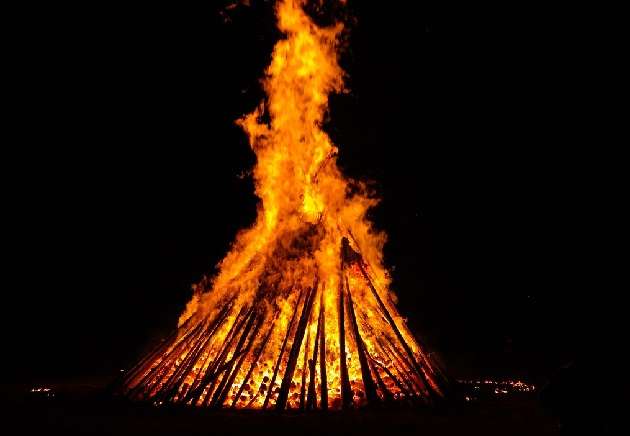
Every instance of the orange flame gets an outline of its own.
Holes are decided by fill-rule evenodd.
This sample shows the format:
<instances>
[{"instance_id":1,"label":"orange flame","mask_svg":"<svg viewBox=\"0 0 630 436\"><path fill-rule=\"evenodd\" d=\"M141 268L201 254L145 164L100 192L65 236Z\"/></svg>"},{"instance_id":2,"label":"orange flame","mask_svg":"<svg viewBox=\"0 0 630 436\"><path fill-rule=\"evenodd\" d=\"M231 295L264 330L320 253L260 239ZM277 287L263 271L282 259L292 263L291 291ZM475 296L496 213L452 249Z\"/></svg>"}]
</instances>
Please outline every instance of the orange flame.
<instances>
[{"instance_id":1,"label":"orange flame","mask_svg":"<svg viewBox=\"0 0 630 436\"><path fill-rule=\"evenodd\" d=\"M395 297L389 290L389 274L383 266L382 251L386 236L374 230L365 213L376 204L360 183L348 181L336 166L337 149L322 127L330 92L342 92L344 73L338 63L338 38L344 26L340 23L326 28L318 27L303 9L304 0L280 0L276 6L278 27L287 37L277 43L263 82L267 98L256 110L237 121L246 132L258 160L254 170L257 197L261 200L255 225L239 233L232 248L220 264L219 273L211 282L201 281L180 320L178 335L128 377L128 390L134 397L199 405L230 406L242 408L288 407L335 408L358 406L374 400L413 398L427 399L439 391L436 370L408 330L393 304ZM267 114L270 123L260 121Z\"/></svg>"}]
</instances>

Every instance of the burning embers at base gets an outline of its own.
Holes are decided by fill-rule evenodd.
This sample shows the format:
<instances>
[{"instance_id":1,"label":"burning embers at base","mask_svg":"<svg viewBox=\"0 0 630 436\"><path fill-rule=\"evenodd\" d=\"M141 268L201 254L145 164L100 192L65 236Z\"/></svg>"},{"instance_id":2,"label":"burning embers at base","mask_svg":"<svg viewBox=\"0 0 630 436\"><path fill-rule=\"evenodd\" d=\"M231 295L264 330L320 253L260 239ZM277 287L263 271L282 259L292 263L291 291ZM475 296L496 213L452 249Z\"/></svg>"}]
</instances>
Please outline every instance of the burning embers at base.
<instances>
[{"instance_id":1,"label":"burning embers at base","mask_svg":"<svg viewBox=\"0 0 630 436\"><path fill-rule=\"evenodd\" d=\"M503 379L499 380L487 379L477 379L473 380L457 380L461 391L463 392L465 401L476 401L483 398L508 397L515 395L535 393L536 389L535 385L518 380Z\"/></svg>"},{"instance_id":2,"label":"burning embers at base","mask_svg":"<svg viewBox=\"0 0 630 436\"><path fill-rule=\"evenodd\" d=\"M253 300L237 307L237 295L223 300L210 316L192 316L169 338L143 360L127 376L126 391L130 398L151 400L157 405L171 402L213 407L296 409L338 409L396 400L428 402L440 394L440 372L410 336L391 305L385 303L374 286L361 256L352 249L345 237L341 244L338 288L329 302L326 288L316 276L314 284L296 292L278 293L281 304L265 301L269 294L265 286L259 289Z\"/></svg>"},{"instance_id":3,"label":"burning embers at base","mask_svg":"<svg viewBox=\"0 0 630 436\"><path fill-rule=\"evenodd\" d=\"M389 275L381 263L385 235L374 231L365 214L378 201L368 195L362 183L346 179L336 165L337 149L322 128L329 93L343 90L343 72L337 62L337 39L343 25L320 29L303 10L304 0L280 0L275 7L279 28L287 37L277 43L263 82L267 99L252 113L238 121L248 135L258 161L253 172L260 204L255 224L239 234L231 250L221 262L217 277L203 280L194 287L195 293L174 333L125 374L122 391L132 399L150 401L155 404L176 403L217 408L290 409L340 409L387 402L429 402L443 395L444 375L410 333L395 306L395 297L389 290ZM269 123L260 121L263 115L268 115Z\"/></svg>"}]
</instances>

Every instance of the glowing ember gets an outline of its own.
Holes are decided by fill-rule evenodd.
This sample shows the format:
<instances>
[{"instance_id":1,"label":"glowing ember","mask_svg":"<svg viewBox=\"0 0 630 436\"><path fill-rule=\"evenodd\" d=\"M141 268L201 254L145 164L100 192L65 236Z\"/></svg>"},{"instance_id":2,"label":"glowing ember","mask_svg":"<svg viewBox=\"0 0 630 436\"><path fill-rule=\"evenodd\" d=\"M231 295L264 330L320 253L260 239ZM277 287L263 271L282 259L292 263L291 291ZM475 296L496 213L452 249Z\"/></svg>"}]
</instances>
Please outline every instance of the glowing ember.
<instances>
[{"instance_id":1,"label":"glowing ember","mask_svg":"<svg viewBox=\"0 0 630 436\"><path fill-rule=\"evenodd\" d=\"M485 379L483 380L478 379L474 380L456 380L464 388L463 391L469 395L464 396L465 401L475 401L480 399L480 397L486 398L494 396L499 397L504 396L528 394L536 391L535 385L526 383L520 380L508 380L510 379L500 380ZM466 387L466 385L471 385L472 389Z\"/></svg>"},{"instance_id":2,"label":"glowing ember","mask_svg":"<svg viewBox=\"0 0 630 436\"><path fill-rule=\"evenodd\" d=\"M254 112L237 121L247 133L258 161L253 172L260 204L255 225L239 234L232 248L220 264L219 274L211 280L205 279L194 287L196 293L181 316L178 330L125 375L123 391L132 399L215 407L298 409L337 409L395 400L428 402L442 395L443 376L408 330L394 305L395 297L388 289L389 276L383 265L381 254L386 235L374 231L364 216L377 201L366 194L363 184L344 178L336 164L337 149L322 128L329 93L343 90L343 72L337 62L337 38L343 26L317 27L302 8L304 0L280 0L276 7L278 27L287 37L277 43L263 82L267 98ZM261 121L267 115L270 123Z\"/></svg>"},{"instance_id":3,"label":"glowing ember","mask_svg":"<svg viewBox=\"0 0 630 436\"><path fill-rule=\"evenodd\" d=\"M49 388L32 388L30 392L34 393L37 392L42 392L47 393L45 392L49 392L52 390Z\"/></svg>"},{"instance_id":4,"label":"glowing ember","mask_svg":"<svg viewBox=\"0 0 630 436\"><path fill-rule=\"evenodd\" d=\"M41 399L51 399L55 398L55 393L52 388L46 387L35 387L37 388L32 388L30 389L30 393L34 398Z\"/></svg>"}]
</instances>

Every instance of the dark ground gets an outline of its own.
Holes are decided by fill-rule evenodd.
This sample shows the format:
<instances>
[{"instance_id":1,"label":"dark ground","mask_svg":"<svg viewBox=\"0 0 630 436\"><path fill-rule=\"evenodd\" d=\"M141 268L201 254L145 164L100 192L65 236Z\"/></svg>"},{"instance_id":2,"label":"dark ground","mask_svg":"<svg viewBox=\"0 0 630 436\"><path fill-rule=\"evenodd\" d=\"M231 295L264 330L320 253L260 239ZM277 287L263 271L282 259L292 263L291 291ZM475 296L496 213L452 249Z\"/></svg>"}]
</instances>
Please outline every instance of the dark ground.
<instances>
[{"instance_id":1,"label":"dark ground","mask_svg":"<svg viewBox=\"0 0 630 436\"><path fill-rule=\"evenodd\" d=\"M20 434L49 434L72 435L77 434L153 436L169 435L256 434L292 434L297 435L318 434L379 434L385 436L396 434L448 435L477 434L488 436L499 435L553 435L558 433L554 420L543 411L536 395L526 395L503 400L489 400L471 404L462 403L448 405L435 409L418 409L366 411L354 411L347 413L284 414L231 411L218 412L195 409L161 409L118 401L104 395L92 385L59 386L56 400L35 400L27 396L14 396L11 405L5 404L4 409L15 424Z\"/></svg>"}]
</instances>

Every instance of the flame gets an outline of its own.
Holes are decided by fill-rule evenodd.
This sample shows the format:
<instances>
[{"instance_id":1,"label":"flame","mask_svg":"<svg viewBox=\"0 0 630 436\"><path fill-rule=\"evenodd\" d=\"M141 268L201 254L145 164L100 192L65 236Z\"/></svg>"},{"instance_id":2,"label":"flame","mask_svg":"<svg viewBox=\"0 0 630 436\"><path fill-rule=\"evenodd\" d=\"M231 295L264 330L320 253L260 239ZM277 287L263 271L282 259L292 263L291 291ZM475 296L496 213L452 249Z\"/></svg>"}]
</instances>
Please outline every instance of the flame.
<instances>
[{"instance_id":1,"label":"flame","mask_svg":"<svg viewBox=\"0 0 630 436\"><path fill-rule=\"evenodd\" d=\"M374 230L365 213L378 202L366 193L365 185L345 178L335 163L338 150L322 127L330 94L344 91L344 72L338 64L338 38L344 27L341 22L329 27L318 27L303 9L305 0L280 0L276 6L277 25L285 37L276 44L262 84L267 97L255 110L237 121L246 133L258 160L253 173L259 204L257 219L252 227L240 232L226 257L220 262L218 276L195 285L195 295L180 318L178 334L128 376L126 391L136 398L152 399L156 404L171 400L188 404L246 408L328 408L357 407L374 400L414 398L427 399L439 392L437 370L406 327L393 304L395 297L389 290L390 277L383 265L382 250L387 236Z\"/></svg>"}]
</instances>

